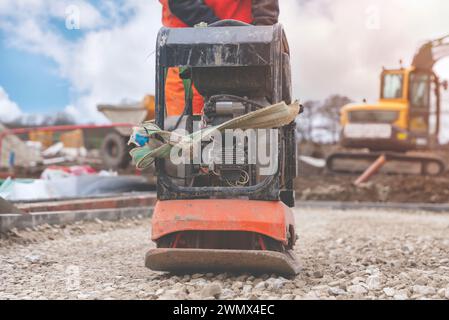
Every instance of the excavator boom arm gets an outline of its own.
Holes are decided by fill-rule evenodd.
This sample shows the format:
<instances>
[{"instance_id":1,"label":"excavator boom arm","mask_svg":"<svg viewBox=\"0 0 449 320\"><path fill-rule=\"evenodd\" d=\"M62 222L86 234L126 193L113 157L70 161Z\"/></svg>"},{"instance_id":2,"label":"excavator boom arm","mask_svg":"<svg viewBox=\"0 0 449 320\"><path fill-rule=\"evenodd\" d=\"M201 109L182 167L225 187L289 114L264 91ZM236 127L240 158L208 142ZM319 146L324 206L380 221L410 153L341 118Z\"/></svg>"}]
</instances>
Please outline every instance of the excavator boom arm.
<instances>
[{"instance_id":1,"label":"excavator boom arm","mask_svg":"<svg viewBox=\"0 0 449 320\"><path fill-rule=\"evenodd\" d=\"M414 56L412 64L416 69L432 71L433 67L437 62L445 57L449 56L449 35L447 35L438 39L430 41L421 46L417 53Z\"/></svg>"}]
</instances>

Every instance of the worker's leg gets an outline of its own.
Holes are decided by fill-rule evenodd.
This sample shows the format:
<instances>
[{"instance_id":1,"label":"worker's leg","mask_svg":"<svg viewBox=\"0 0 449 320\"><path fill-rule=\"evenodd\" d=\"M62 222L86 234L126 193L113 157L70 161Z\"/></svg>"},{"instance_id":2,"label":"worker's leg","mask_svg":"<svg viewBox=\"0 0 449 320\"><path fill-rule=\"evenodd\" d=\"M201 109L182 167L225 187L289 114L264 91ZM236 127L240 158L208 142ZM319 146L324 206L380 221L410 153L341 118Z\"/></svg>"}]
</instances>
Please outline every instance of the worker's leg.
<instances>
[{"instance_id":1,"label":"worker's leg","mask_svg":"<svg viewBox=\"0 0 449 320\"><path fill-rule=\"evenodd\" d=\"M182 80L179 76L179 68L169 68L167 75L165 91L165 101L167 113L167 116L179 116L183 114L185 106L185 92L184 85ZM202 97L193 86L193 114L201 114L203 110L204 101Z\"/></svg>"}]
</instances>

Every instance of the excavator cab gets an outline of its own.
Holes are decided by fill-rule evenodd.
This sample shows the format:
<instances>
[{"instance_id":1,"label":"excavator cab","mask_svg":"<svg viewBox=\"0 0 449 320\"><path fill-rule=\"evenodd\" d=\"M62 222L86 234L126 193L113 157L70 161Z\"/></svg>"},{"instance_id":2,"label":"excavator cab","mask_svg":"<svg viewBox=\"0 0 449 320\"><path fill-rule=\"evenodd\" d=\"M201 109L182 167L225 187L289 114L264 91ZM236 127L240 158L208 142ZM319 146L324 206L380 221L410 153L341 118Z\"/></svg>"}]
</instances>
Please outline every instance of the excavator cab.
<instances>
[{"instance_id":1,"label":"excavator cab","mask_svg":"<svg viewBox=\"0 0 449 320\"><path fill-rule=\"evenodd\" d=\"M341 137L341 143L343 147L350 148L367 148L374 151L383 150L403 152L413 148L414 144L413 136L410 132L409 127L409 110L408 106L409 92L409 87L411 70L407 69L400 69L390 70L384 69L381 74L380 98L378 103L371 104L367 103L357 104L350 104L343 107L341 111L341 124L342 128Z\"/></svg>"},{"instance_id":2,"label":"excavator cab","mask_svg":"<svg viewBox=\"0 0 449 320\"><path fill-rule=\"evenodd\" d=\"M415 138L416 146L426 146L431 143L437 141L437 137L439 133L440 112L439 99L439 81L433 72L414 70L409 75L409 80L407 96L409 105L409 121L408 126L409 130Z\"/></svg>"},{"instance_id":3,"label":"excavator cab","mask_svg":"<svg viewBox=\"0 0 449 320\"><path fill-rule=\"evenodd\" d=\"M378 117L374 120L382 121L394 124L400 132L392 137L399 141L408 141L407 145L411 148L415 146L427 146L431 141L435 139L439 131L439 91L437 88L439 81L434 73L426 70L418 70L412 67L408 69L384 70L381 76L381 85L380 104L389 105L395 110L395 105L403 105L397 110L384 111L383 113L378 113Z\"/></svg>"}]
</instances>

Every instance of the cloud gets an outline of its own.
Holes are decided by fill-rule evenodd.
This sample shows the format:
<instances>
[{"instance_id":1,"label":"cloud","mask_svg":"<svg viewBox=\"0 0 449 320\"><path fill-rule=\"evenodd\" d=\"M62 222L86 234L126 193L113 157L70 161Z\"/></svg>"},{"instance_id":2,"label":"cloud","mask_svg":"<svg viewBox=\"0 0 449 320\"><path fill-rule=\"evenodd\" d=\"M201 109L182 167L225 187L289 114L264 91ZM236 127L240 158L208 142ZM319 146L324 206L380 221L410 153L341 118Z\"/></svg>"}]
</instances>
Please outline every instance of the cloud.
<instances>
[{"instance_id":1,"label":"cloud","mask_svg":"<svg viewBox=\"0 0 449 320\"><path fill-rule=\"evenodd\" d=\"M71 62L65 65L63 71L69 79L73 79L73 88L75 92L81 93L73 104L71 110L89 117L98 117L94 106L99 103L118 103L125 99L137 100L143 98L145 94L154 93L155 82L154 77L154 51L157 33L160 23L159 5L143 5L137 2L136 13L126 24L112 28L89 33L74 49L76 53L72 57Z\"/></svg>"},{"instance_id":2,"label":"cloud","mask_svg":"<svg viewBox=\"0 0 449 320\"><path fill-rule=\"evenodd\" d=\"M9 122L14 120L23 115L23 114L19 107L15 102L11 101L7 93L4 89L4 88L0 86L0 120L4 122Z\"/></svg>"},{"instance_id":3,"label":"cloud","mask_svg":"<svg viewBox=\"0 0 449 320\"><path fill-rule=\"evenodd\" d=\"M41 24L45 24L50 19L56 19L65 20L68 15L73 11L69 9L74 7L79 9L81 23L81 27L87 29L92 29L97 28L105 24L105 20L97 8L85 0L61 0L57 1L39 0L2 0L0 3L0 15L8 21L3 21L3 24L14 22L18 22L19 23L29 19L38 19Z\"/></svg>"},{"instance_id":4,"label":"cloud","mask_svg":"<svg viewBox=\"0 0 449 320\"><path fill-rule=\"evenodd\" d=\"M95 6L84 0L62 0L58 1L38 0L1 0L0 5L0 28L4 30L9 45L50 57L58 66L57 73L71 83L71 103L65 110L82 122L106 120L95 110L98 103L118 103L125 99L138 100L148 93L154 93L154 51L156 35L161 24L161 7L158 1L138 0L100 2ZM334 93L346 95L357 101L376 99L379 91L379 76L382 66L397 67L401 58L408 64L419 44L428 39L442 35L449 30L449 19L445 16L449 9L449 2L445 0L358 0L282 0L281 4L281 21L285 27L291 45L294 97L302 100L323 99ZM67 30L63 33L52 24L52 20L65 21L67 7L73 4L79 6L81 30L72 32L82 34L74 39L66 36L72 31ZM444 68L437 67L444 73Z\"/></svg>"},{"instance_id":5,"label":"cloud","mask_svg":"<svg viewBox=\"0 0 449 320\"><path fill-rule=\"evenodd\" d=\"M292 53L292 67L294 96L302 100L322 100L334 93L345 95L358 102L365 98L372 102L378 99L380 83L379 78L382 67L397 68L402 58L404 65L410 65L413 56L420 45L426 41L449 34L449 20L446 16L449 11L449 1L443 0L360 0L356 1L352 0L282 0L281 5L281 21L284 25L289 40ZM449 78L449 58L436 65L436 72L444 78ZM449 93L444 93L443 98L443 108L446 112L443 116L443 123L449 124ZM449 132L442 130L443 141L449 141Z\"/></svg>"},{"instance_id":6,"label":"cloud","mask_svg":"<svg viewBox=\"0 0 449 320\"><path fill-rule=\"evenodd\" d=\"M3 14L7 18L0 22L0 27L8 31L8 44L30 52L44 55L55 61L58 67L57 74L70 81L73 100L65 110L81 122L96 121L106 121L96 110L96 104L101 103L118 103L125 99L141 99L145 94L154 92L154 55L150 54L154 51L157 33L161 23L161 5L155 1L130 0L123 3L119 1L110 1L100 4L101 11L85 1L58 1L22 0L3 3L0 7L0 21ZM80 38L72 41L66 37L73 31L67 30L63 36L57 28L52 27L50 17L64 22L67 16L66 10L71 4L78 7L81 30L73 30L74 33L83 33ZM27 7L27 14L13 14Z\"/></svg>"},{"instance_id":7,"label":"cloud","mask_svg":"<svg viewBox=\"0 0 449 320\"><path fill-rule=\"evenodd\" d=\"M449 2L442 0L392 0L388 1L382 0L319 0L307 1L283 0L281 4L281 19L286 29L292 51L292 61L295 96L302 99L322 99L333 93L345 94L357 100L365 98L372 100L377 98L379 90L379 77L382 67L398 67L400 58L406 64L410 64L412 58L419 45L425 41L447 34L449 30L449 20L445 18L449 9Z\"/></svg>"}]
</instances>

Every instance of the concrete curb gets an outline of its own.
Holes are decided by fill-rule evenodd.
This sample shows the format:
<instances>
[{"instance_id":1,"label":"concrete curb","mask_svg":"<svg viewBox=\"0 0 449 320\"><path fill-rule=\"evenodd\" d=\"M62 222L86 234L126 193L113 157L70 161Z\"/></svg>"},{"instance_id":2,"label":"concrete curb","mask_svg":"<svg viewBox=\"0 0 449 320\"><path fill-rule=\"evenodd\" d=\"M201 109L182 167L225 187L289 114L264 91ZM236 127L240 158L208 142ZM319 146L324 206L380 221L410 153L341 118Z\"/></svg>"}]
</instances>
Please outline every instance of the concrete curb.
<instances>
[{"instance_id":1,"label":"concrete curb","mask_svg":"<svg viewBox=\"0 0 449 320\"><path fill-rule=\"evenodd\" d=\"M116 221L124 218L143 217L151 217L153 213L153 207L133 207L131 208L105 209L88 210L70 211L50 212L24 214L8 214L0 215L0 233L5 233L13 229L22 230L28 228L32 228L43 224L58 225L72 224L78 221L92 221L96 219L107 221Z\"/></svg>"},{"instance_id":2,"label":"concrete curb","mask_svg":"<svg viewBox=\"0 0 449 320\"><path fill-rule=\"evenodd\" d=\"M92 210L100 209L140 207L153 207L156 203L156 196L152 194L137 195L135 194L129 194L112 197L85 199L64 200L32 203L16 204L17 208L21 209L24 213L41 212L54 212L69 211Z\"/></svg>"},{"instance_id":3,"label":"concrete curb","mask_svg":"<svg viewBox=\"0 0 449 320\"><path fill-rule=\"evenodd\" d=\"M153 207L142 206L142 207L118 208L70 211L46 212L23 214L6 214L0 215L0 233L5 233L13 229L22 230L28 228L32 228L43 224L56 225L61 225L72 224L78 221L92 221L96 219L107 221L115 221L126 218L131 218L140 216L148 218L152 216L153 212ZM417 211L423 211L441 213L449 213L449 204L430 204L420 203L416 204L406 203L372 203L368 202L360 203L342 202L320 201L304 201L296 203L298 208L325 208L339 210L381 209L386 210Z\"/></svg>"},{"instance_id":4,"label":"concrete curb","mask_svg":"<svg viewBox=\"0 0 449 320\"><path fill-rule=\"evenodd\" d=\"M397 210L406 211L423 211L441 213L449 213L449 204L439 204L417 203L380 203L362 202L358 203L348 202L319 201L318 201L302 201L297 203L297 207L304 208L326 208L338 210L346 210L369 209Z\"/></svg>"}]
</instances>

